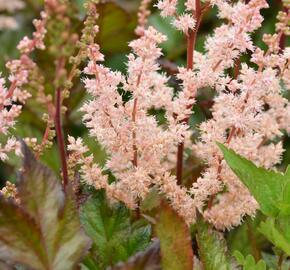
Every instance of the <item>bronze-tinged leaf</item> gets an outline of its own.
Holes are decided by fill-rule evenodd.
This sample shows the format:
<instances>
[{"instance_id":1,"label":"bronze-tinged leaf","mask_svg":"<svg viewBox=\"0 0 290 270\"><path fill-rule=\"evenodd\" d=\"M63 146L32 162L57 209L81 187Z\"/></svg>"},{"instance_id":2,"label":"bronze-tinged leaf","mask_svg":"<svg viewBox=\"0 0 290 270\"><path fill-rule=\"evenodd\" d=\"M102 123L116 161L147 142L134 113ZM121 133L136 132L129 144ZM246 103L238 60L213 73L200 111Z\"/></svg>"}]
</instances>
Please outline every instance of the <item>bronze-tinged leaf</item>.
<instances>
[{"instance_id":1,"label":"bronze-tinged leaf","mask_svg":"<svg viewBox=\"0 0 290 270\"><path fill-rule=\"evenodd\" d=\"M135 13L130 13L117 4L112 2L108 2L106 3L100 3L98 6L98 10L100 15L97 23L100 27L100 31L98 37L98 42L101 46L103 51L110 54L115 53L126 52L128 49L128 43L135 38L134 30L137 22L137 18Z\"/></svg>"},{"instance_id":2,"label":"bronze-tinged leaf","mask_svg":"<svg viewBox=\"0 0 290 270\"><path fill-rule=\"evenodd\" d=\"M18 183L17 187L19 194L19 198L21 202L21 206L31 215L44 234L44 242L53 242L56 234L57 234L59 217L60 213L64 207L65 203L65 198L60 181L56 177L47 167L36 161L33 155L27 147L23 145L22 149L24 156L23 166L22 171L18 178ZM48 245L46 248L46 252L49 259L52 259L54 255L54 245Z\"/></svg>"},{"instance_id":3,"label":"bronze-tinged leaf","mask_svg":"<svg viewBox=\"0 0 290 270\"><path fill-rule=\"evenodd\" d=\"M75 269L83 256L90 246L91 241L86 235L80 224L79 214L77 210L76 203L73 193L72 189L68 189L67 192L64 206L59 213L59 217L57 225L57 230L53 242L50 243L54 248L53 270L66 270Z\"/></svg>"},{"instance_id":4,"label":"bronze-tinged leaf","mask_svg":"<svg viewBox=\"0 0 290 270\"><path fill-rule=\"evenodd\" d=\"M1 197L0 202L0 259L20 263L37 270L71 270L76 268L84 252L88 249L90 242L89 238L85 235L81 227L74 197L70 187L69 187L64 195L60 182L49 169L37 162L32 154L27 147L23 145L24 162L22 171L19 178L18 189L20 205L18 205Z\"/></svg>"},{"instance_id":5,"label":"bronze-tinged leaf","mask_svg":"<svg viewBox=\"0 0 290 270\"><path fill-rule=\"evenodd\" d=\"M0 196L0 259L4 261L11 261L28 265L34 269L45 269L44 266L47 262L47 260L45 252L40 229L32 218L23 209L18 206L11 200L7 200L2 196Z\"/></svg>"},{"instance_id":6,"label":"bronze-tinged leaf","mask_svg":"<svg viewBox=\"0 0 290 270\"><path fill-rule=\"evenodd\" d=\"M0 269L3 270L17 270L13 267L15 266L12 266L4 262L0 261Z\"/></svg>"},{"instance_id":7,"label":"bronze-tinged leaf","mask_svg":"<svg viewBox=\"0 0 290 270\"><path fill-rule=\"evenodd\" d=\"M160 241L161 254L162 262L162 269L167 270L193 270L193 253L191 241L190 232L188 227L183 220L168 204L163 201L161 205L159 216L155 227L156 233Z\"/></svg>"},{"instance_id":8,"label":"bronze-tinged leaf","mask_svg":"<svg viewBox=\"0 0 290 270\"><path fill-rule=\"evenodd\" d=\"M160 257L160 246L159 241L155 241L151 246L144 251L143 252L139 252L135 255L130 258L127 262L118 264L114 267L109 269L112 270L161 270Z\"/></svg>"},{"instance_id":9,"label":"bronze-tinged leaf","mask_svg":"<svg viewBox=\"0 0 290 270\"><path fill-rule=\"evenodd\" d=\"M200 258L202 262L204 270L230 270L234 269L231 264L230 258L227 253L227 248L226 243L222 236L209 225L205 222L201 216L198 216L197 223L197 235L196 237L198 245Z\"/></svg>"}]
</instances>

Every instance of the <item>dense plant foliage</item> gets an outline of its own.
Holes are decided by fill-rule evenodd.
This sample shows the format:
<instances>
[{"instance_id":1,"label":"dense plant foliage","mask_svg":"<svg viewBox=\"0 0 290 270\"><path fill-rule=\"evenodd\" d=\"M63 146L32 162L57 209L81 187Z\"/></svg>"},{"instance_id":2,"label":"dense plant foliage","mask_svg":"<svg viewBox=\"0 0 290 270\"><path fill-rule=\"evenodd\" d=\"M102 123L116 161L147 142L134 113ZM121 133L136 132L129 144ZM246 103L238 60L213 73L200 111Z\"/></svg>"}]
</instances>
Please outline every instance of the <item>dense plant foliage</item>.
<instances>
[{"instance_id":1,"label":"dense plant foliage","mask_svg":"<svg viewBox=\"0 0 290 270\"><path fill-rule=\"evenodd\" d=\"M290 108L289 89L290 83L289 38L290 28L289 0L277 1L255 0L150 0L134 1L126 0L0 0L0 72L0 238L0 269L49 270L81 269L85 270L110 269L221 270L242 269L246 270L289 269L290 265L290 138Z\"/></svg>"}]
</instances>

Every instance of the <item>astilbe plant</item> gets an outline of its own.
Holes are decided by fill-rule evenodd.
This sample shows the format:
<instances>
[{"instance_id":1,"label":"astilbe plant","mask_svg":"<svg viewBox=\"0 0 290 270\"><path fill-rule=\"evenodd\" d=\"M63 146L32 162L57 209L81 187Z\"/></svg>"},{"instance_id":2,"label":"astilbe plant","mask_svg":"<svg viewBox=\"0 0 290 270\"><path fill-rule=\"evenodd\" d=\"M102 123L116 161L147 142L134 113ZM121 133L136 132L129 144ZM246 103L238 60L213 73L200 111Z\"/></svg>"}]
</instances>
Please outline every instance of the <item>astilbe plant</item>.
<instances>
[{"instance_id":1,"label":"astilbe plant","mask_svg":"<svg viewBox=\"0 0 290 270\"><path fill-rule=\"evenodd\" d=\"M290 85L289 49L285 41L289 33L289 0L283 1L283 10L278 13L274 34L264 34L263 39L267 49L260 48L252 41L252 34L261 27L264 19L260 12L270 7L266 0L237 1L215 0L188 0L183 2L175 0L160 0L154 4L171 23L171 27L182 32L187 42L187 57L185 67L172 64L174 76L165 71L161 46L171 36L166 36L149 24L151 0L142 0L137 17L136 39L128 43L131 51L127 56L125 73L105 67L105 57L98 42L99 28L99 9L103 4L96 0L88 0L85 5L86 14L81 31L72 27L77 19L75 15L75 6L65 0L44 0L44 9L39 19L33 22L36 29L31 38L24 37L17 47L20 54L19 59L9 61L6 65L10 73L8 79L0 78L0 131L6 141L0 145L0 159L7 162L10 151L26 158L19 185L15 186L9 182L1 192L1 204L9 209L0 214L1 218L11 225L10 214L16 212L16 220L28 227L30 216L33 221L32 235L43 239L46 250L37 250L38 261L34 266L21 252L8 256L10 238L3 240L7 259L30 266L34 269L69 269L75 267L90 242L84 235L76 216L72 221L71 227L76 236L76 240L70 235L65 239L58 238L70 216L75 216L83 201L80 183L104 191L111 204L121 202L136 213L134 219L139 219L149 197L155 194L161 201L161 210L156 219L144 214L146 218L156 224L156 233L160 241L163 269L192 269L193 259L188 226L196 224L198 236L199 256L205 269L234 269L229 258L224 254L225 248L219 237L204 220L220 231L229 230L239 225L247 215L254 217L258 208L266 215L263 203L239 170L227 158L228 166L223 156L226 150L216 142L224 144L252 162L249 171L258 166L273 170L280 163L284 149L282 138L290 132L290 104L285 95ZM96 144L100 144L106 153L106 160L103 166L95 161L95 154L82 139L64 133L62 122L70 108L66 103L75 85L84 88L89 97L81 106L82 121ZM22 145L11 133L22 110L29 103L40 107L46 127L41 142L34 138L23 138ZM200 124L194 139L190 123L197 96L212 88L214 95L210 109L211 117ZM54 138L57 143L63 189L45 168L41 167L23 144L28 144L38 161L45 151L53 146ZM205 40L203 52L196 49L199 31L206 13L213 8L217 8L217 15L221 22ZM189 186L184 184L185 163L190 156L199 157L205 164L200 176ZM24 184L39 185L33 179L39 176L42 180L48 175L52 179L50 185L41 180L46 204L39 203L41 190L36 188L35 203L40 205L40 214L29 203L29 192ZM65 267L60 263L51 241L59 243L60 254L71 241L77 241L80 247L71 251L77 258ZM89 216L101 205L83 207L90 215L82 214L88 228L101 226ZM106 266L105 252L95 238L90 228L87 233L93 239L102 263ZM289 255L288 246L274 241L265 224L264 233L269 240ZM46 68L42 62L33 61L45 50L51 62ZM41 214L54 206L60 211L53 218ZM136 233L136 240L142 234L147 241L148 230L134 231L133 226L129 229ZM46 230L50 232L52 221L60 226L46 239ZM246 265L249 259L237 254L239 265ZM123 253L111 261L111 266L120 259L128 259ZM117 242L127 247L132 239L128 236L123 241ZM177 251L171 246L167 247L167 242L173 242L182 248ZM172 258L180 268L171 268L168 258ZM253 264L252 269L264 269L264 263ZM216 254L220 254L221 262L210 262ZM56 202L52 198L50 188L56 190ZM161 112L163 120L157 119L156 111ZM178 86L171 84L172 78L178 82ZM186 252L187 260L179 260ZM29 243L24 241L22 247L26 248ZM2 197L11 198L12 204ZM178 236L173 237L175 228Z\"/></svg>"},{"instance_id":2,"label":"astilbe plant","mask_svg":"<svg viewBox=\"0 0 290 270\"><path fill-rule=\"evenodd\" d=\"M84 113L84 121L90 132L106 150L109 156L104 168L112 172L116 180L111 184L98 166L92 162L92 156L85 157L88 150L82 146L81 140L70 139L69 150L75 150L81 167L84 181L93 185L98 189L105 188L110 198L123 201L129 208L138 208L138 203L143 200L150 190L155 187L167 197L173 206L189 225L194 222L196 209L203 213L204 217L220 229L230 228L239 224L245 215L254 215L258 206L257 202L226 165L215 142L225 143L260 166L272 169L280 160L284 149L278 138L282 136L284 131L289 132L290 109L288 100L283 97L283 88L289 88L289 49L283 47L282 38L289 34L289 16L287 12L279 12L276 33L272 35L265 34L263 38L268 47L267 52L254 45L250 34L259 28L263 20L261 10L269 7L266 1L254 1L247 3L240 2L232 4L222 1L211 1L204 4L198 1L185 1L185 13L178 14L176 6L178 1L158 1L157 6L161 11L161 16L171 16L173 26L184 32L188 42L187 66L178 68L177 77L182 88L177 94L168 83L169 78L161 71L157 60L162 55L158 45L167 38L151 26L144 30L136 29L141 37L129 44L133 53L128 55L128 67L127 76L111 70L100 64L104 59L97 44L91 44L88 48L89 63L83 72L90 76L83 80L87 91L94 97L81 108ZM199 128L200 136L193 144L190 140L191 133L188 122L197 93L208 86L216 90L211 119L202 123ZM206 161L207 166L200 177L188 190L181 185L184 148L189 149ZM206 39L204 54L194 50L198 30L204 13L212 5L216 5L219 11L218 16L226 21ZM162 126L149 112L152 108L165 110L166 123ZM250 54L251 64L239 61L243 54ZM143 9L147 2L143 2L140 18L142 26L147 10ZM130 99L126 102L121 98L124 91L130 93ZM235 69L233 75L227 72L231 68ZM176 174L171 173L176 163Z\"/></svg>"}]
</instances>

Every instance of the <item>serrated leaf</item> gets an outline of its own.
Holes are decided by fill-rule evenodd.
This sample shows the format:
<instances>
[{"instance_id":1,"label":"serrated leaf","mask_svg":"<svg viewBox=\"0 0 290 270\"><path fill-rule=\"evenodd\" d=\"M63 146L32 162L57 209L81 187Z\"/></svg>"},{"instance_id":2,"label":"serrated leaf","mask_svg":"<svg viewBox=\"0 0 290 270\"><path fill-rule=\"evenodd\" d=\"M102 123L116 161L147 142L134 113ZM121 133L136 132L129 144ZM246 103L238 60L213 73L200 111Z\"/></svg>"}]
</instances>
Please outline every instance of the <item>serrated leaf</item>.
<instances>
[{"instance_id":1,"label":"serrated leaf","mask_svg":"<svg viewBox=\"0 0 290 270\"><path fill-rule=\"evenodd\" d=\"M244 258L243 254L238 251L235 251L233 255L234 255L237 260L238 264L242 266L243 266L243 270L266 270L266 265L265 261L261 260L260 260L256 263L254 258L252 255L248 255L245 257Z\"/></svg>"},{"instance_id":2,"label":"serrated leaf","mask_svg":"<svg viewBox=\"0 0 290 270\"><path fill-rule=\"evenodd\" d=\"M203 264L204 270L232 270L231 263L230 259L227 253L227 248L226 243L222 236L206 223L202 218L203 217L198 217L197 224L197 236L196 236L199 249L199 253L201 260Z\"/></svg>"},{"instance_id":3,"label":"serrated leaf","mask_svg":"<svg viewBox=\"0 0 290 270\"><path fill-rule=\"evenodd\" d=\"M274 218L269 218L264 222L261 223L259 229L262 234L277 247L282 250L287 254L290 256L290 219L289 217L285 218L279 218L279 220L275 220Z\"/></svg>"},{"instance_id":4,"label":"serrated leaf","mask_svg":"<svg viewBox=\"0 0 290 270\"><path fill-rule=\"evenodd\" d=\"M95 196L85 203L81 210L81 219L87 233L92 239L94 243L93 249L97 258L100 269L104 269L108 266L112 266L121 261L126 261L131 256L137 252L146 248L150 241L151 230L150 226L139 222L131 223L129 211L122 204L116 204L110 207L107 200L99 194L101 196Z\"/></svg>"},{"instance_id":5,"label":"serrated leaf","mask_svg":"<svg viewBox=\"0 0 290 270\"><path fill-rule=\"evenodd\" d=\"M90 242L88 238L81 229L75 202L71 191L68 188L66 196L64 195L60 181L55 177L51 171L36 161L34 157L25 145L23 148L24 158L23 168L18 185L18 193L21 204L19 205L12 201L8 201L1 197L0 198L0 258L18 263L24 264L33 269L42 270L42 269L65 270L75 269L84 252L88 247Z\"/></svg>"},{"instance_id":6,"label":"serrated leaf","mask_svg":"<svg viewBox=\"0 0 290 270\"><path fill-rule=\"evenodd\" d=\"M232 150L227 149L224 145L219 145L223 152L227 162L231 168L248 188L259 204L262 212L270 217L266 221L261 223L260 228L260 232L277 247L281 249L290 256L290 216L289 218L290 210L290 188L289 169L283 174L255 166L252 162L245 159L238 155Z\"/></svg>"},{"instance_id":7,"label":"serrated leaf","mask_svg":"<svg viewBox=\"0 0 290 270\"><path fill-rule=\"evenodd\" d=\"M97 257L94 255L92 251L82 260L81 266L81 270L99 270L101 269L99 265Z\"/></svg>"},{"instance_id":8,"label":"serrated leaf","mask_svg":"<svg viewBox=\"0 0 290 270\"><path fill-rule=\"evenodd\" d=\"M161 270L160 257L160 246L158 241L154 243L144 251L143 252L139 252L128 260L126 263L121 263L112 268L109 269L112 270Z\"/></svg>"},{"instance_id":9,"label":"serrated leaf","mask_svg":"<svg viewBox=\"0 0 290 270\"><path fill-rule=\"evenodd\" d=\"M161 254L162 262L162 269L167 270L193 270L193 254L191 242L190 232L188 227L183 220L168 204L163 201L161 205L159 214L155 228L157 236L160 241Z\"/></svg>"},{"instance_id":10,"label":"serrated leaf","mask_svg":"<svg viewBox=\"0 0 290 270\"><path fill-rule=\"evenodd\" d=\"M290 193L290 188L285 188L285 186L289 186L286 175L259 167L258 167L252 162L244 158L237 154L233 150L226 148L223 144L218 144L224 155L224 157L230 167L250 191L257 201L259 203L261 211L266 215L274 217L281 213L286 214L288 213L289 205L287 205L289 198L287 200L287 196L282 196L285 191L287 195L289 190Z\"/></svg>"}]
</instances>

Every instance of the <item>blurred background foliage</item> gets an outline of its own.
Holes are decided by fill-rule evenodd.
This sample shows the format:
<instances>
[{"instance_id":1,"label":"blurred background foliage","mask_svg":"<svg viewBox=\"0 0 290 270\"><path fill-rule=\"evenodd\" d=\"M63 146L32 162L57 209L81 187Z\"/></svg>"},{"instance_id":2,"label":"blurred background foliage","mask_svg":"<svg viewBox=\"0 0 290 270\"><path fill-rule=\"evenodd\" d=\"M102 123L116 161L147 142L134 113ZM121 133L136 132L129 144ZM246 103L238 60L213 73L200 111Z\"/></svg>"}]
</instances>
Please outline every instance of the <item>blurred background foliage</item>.
<instances>
[{"instance_id":1,"label":"blurred background foliage","mask_svg":"<svg viewBox=\"0 0 290 270\"><path fill-rule=\"evenodd\" d=\"M106 58L105 65L115 70L126 72L126 56L129 51L128 42L135 38L134 30L136 26L139 1L135 0L117 0L104 2L98 6L100 15L98 23L100 27L100 32L97 39ZM10 59L17 58L18 54L16 47L21 38L26 35L30 36L34 29L32 23L33 18L37 18L43 7L43 0L25 0L26 8L14 14L19 24L18 30L0 31L0 71L4 77L8 74L4 64ZM81 105L88 98L81 81L77 78L71 91L70 97L65 102L67 109L64 120L64 127L65 133L77 137L82 137L94 154L97 162L103 165L106 157L106 153L95 140L90 138L86 129L81 121L81 113L79 109ZM163 44L164 58L160 63L166 67L178 65L184 65L186 61L186 42L182 34L172 28L169 20L160 17L156 8L152 6L152 13L149 19L149 23L168 36L168 40ZM256 220L247 219L243 225L228 234L229 246L230 250L238 250L245 254L251 253L258 258L265 257L270 262L271 258L266 253L261 254L258 250L267 250L267 241L257 232L255 224L264 217L258 216ZM45 124L41 118L45 108L41 108L31 100L24 109L12 133L21 138L34 137L41 141L45 128ZM209 89L204 89L198 93L197 102L193 109L194 113L190 119L190 123L193 130L193 141L198 135L198 124L211 116L210 107L212 103L213 91ZM272 0L268 2L272 8L263 11L265 20L261 29L253 35L253 39L258 46L265 48L262 39L262 33L273 33L277 13L281 6L280 1ZM51 82L54 75L53 51L48 50L43 52L36 52L33 56L39 64L45 77L45 91L53 93ZM205 38L211 33L214 28L223 22L216 17L216 9L210 9L205 15L198 35L197 50L203 51ZM85 14L83 6L85 0L71 0L72 10L70 15L72 23L70 31L80 33ZM196 158L188 155L186 162L184 184L189 185L197 178L203 167L202 163ZM21 161L12 154L7 164L0 163L0 185L3 186L6 180L14 181L15 177L15 170ZM59 159L56 147L49 148L40 159L56 172L59 172ZM284 141L285 151L283 159L280 165L282 170L290 161L290 139L285 134ZM59 38L51 33L59 25L52 25L48 39L48 43ZM178 90L178 83L173 77L169 83ZM158 116L162 122L162 112L152 112ZM75 47L72 43L70 50L74 52ZM57 34L67 29L58 29ZM254 238L254 241L247 241Z\"/></svg>"}]
</instances>

